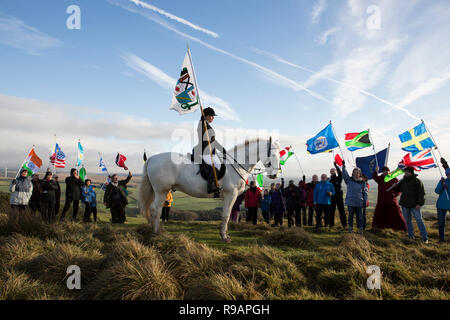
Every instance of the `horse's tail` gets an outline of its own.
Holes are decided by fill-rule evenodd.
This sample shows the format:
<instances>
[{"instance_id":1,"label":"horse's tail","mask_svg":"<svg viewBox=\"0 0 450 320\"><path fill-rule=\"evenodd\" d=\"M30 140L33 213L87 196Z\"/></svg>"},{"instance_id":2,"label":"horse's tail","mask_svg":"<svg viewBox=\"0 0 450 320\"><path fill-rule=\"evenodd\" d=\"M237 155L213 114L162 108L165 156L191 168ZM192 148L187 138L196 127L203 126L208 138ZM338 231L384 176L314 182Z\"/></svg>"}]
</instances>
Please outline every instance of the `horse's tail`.
<instances>
[{"instance_id":1,"label":"horse's tail","mask_svg":"<svg viewBox=\"0 0 450 320\"><path fill-rule=\"evenodd\" d=\"M141 183L139 189L139 198L141 213L144 217L146 217L149 223L150 223L151 219L150 212L150 206L154 198L154 191L149 178L147 170L150 159L148 159L144 165L143 171L143 175Z\"/></svg>"}]
</instances>

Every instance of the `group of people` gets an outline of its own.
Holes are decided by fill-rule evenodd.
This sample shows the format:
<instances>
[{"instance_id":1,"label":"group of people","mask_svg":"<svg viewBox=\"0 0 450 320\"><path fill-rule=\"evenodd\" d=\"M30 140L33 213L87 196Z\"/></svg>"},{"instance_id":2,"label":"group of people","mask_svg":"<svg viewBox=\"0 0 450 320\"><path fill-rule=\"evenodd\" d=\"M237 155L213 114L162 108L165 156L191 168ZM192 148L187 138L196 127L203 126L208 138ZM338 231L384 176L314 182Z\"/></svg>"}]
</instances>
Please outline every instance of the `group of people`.
<instances>
[{"instance_id":1,"label":"group of people","mask_svg":"<svg viewBox=\"0 0 450 320\"><path fill-rule=\"evenodd\" d=\"M61 197L61 188L58 177L49 170L46 171L43 179L40 179L38 174L33 174L30 180L27 169L22 169L17 177L11 181L10 188L10 204L13 210L20 211L30 210L34 214L39 213L43 221L50 223L55 222L59 213ZM65 180L66 189L65 192L65 203L59 218L60 221L64 221L66 214L72 206L73 210L72 215L72 220L76 222L80 203L81 201L85 206L83 222L92 222L91 217L93 217L93 221L97 221L97 198L95 187L90 179L81 180L77 168L72 168L69 175ZM111 223L126 223L126 218L125 209L128 203L126 186L132 177L130 171L127 178L119 181L118 176L115 174L108 178L109 182L106 187L103 201L105 206L111 210Z\"/></svg>"},{"instance_id":2,"label":"group of people","mask_svg":"<svg viewBox=\"0 0 450 320\"><path fill-rule=\"evenodd\" d=\"M243 201L245 205L247 222L257 224L258 209L261 209L263 220L274 227L282 226L284 214L287 213L288 227L313 226L315 214L315 230L334 227L336 210L338 211L341 225L351 233L354 232L354 220L356 219L357 232L362 235L367 226L366 210L369 205L368 196L369 186L368 181L359 168L354 168L350 176L344 161L341 169L335 162L329 176L323 173L320 178L316 174L308 184L305 177L296 185L292 179L285 188L284 178L280 183L270 185L270 190L260 191L253 180L249 188L235 200L231 213L231 220L237 223L240 218L239 212ZM425 204L425 191L424 186L413 167L404 168L405 175L402 180L394 179L386 182L385 177L391 174L389 167L383 167L380 174L378 166L372 177L378 185L378 197L372 224L373 229L391 229L399 231L407 231L409 238L414 239L414 227L411 219L415 219L424 243L428 243L428 234L423 219L421 209ZM445 159L441 159L447 178L439 181L435 191L439 196L437 203L439 232L439 238L442 243L445 239L445 227L446 215L450 208L450 192L448 188L450 184L450 169ZM342 184L346 184L346 195L344 196ZM348 217L345 209L347 205Z\"/></svg>"}]
</instances>

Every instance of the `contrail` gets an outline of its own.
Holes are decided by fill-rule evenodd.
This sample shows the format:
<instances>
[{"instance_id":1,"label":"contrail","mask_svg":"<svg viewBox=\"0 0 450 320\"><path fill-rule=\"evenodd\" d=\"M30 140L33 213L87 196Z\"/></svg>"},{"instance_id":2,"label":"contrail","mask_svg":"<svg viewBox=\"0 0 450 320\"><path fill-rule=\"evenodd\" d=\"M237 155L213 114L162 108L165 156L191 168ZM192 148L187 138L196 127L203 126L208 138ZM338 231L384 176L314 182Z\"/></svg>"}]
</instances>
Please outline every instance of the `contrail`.
<instances>
[{"instance_id":1,"label":"contrail","mask_svg":"<svg viewBox=\"0 0 450 320\"><path fill-rule=\"evenodd\" d=\"M360 88L348 83L344 82L322 75L315 71L305 67L295 64L284 59L276 55L266 51L255 49L254 52L268 56L279 62L290 66L310 73L327 80L353 89L365 95L373 98L385 104L390 106L395 109L401 111L405 113L410 117L416 120L421 120L420 118L413 114L407 109L402 106L398 105L379 97L372 93Z\"/></svg>"},{"instance_id":2,"label":"contrail","mask_svg":"<svg viewBox=\"0 0 450 320\"><path fill-rule=\"evenodd\" d=\"M178 22L190 27L191 28L209 35L213 37L214 38L219 38L219 35L217 33L194 24L182 18L165 11L145 2L138 0L127 0L138 6L151 10L160 14L170 19Z\"/></svg>"},{"instance_id":3,"label":"contrail","mask_svg":"<svg viewBox=\"0 0 450 320\"><path fill-rule=\"evenodd\" d=\"M251 61L219 48L214 46L195 37L180 31L166 22L158 19L152 16L145 13L123 5L113 0L108 0L109 2L122 8L128 11L141 15L150 20L185 38L197 43L209 49L228 56L236 60L244 63L251 66L261 72L265 74L271 78L279 81L278 83L285 86L290 88L296 91L304 91L316 98L329 104L333 104L332 102L313 90L311 90L299 83L276 72L270 69Z\"/></svg>"}]
</instances>

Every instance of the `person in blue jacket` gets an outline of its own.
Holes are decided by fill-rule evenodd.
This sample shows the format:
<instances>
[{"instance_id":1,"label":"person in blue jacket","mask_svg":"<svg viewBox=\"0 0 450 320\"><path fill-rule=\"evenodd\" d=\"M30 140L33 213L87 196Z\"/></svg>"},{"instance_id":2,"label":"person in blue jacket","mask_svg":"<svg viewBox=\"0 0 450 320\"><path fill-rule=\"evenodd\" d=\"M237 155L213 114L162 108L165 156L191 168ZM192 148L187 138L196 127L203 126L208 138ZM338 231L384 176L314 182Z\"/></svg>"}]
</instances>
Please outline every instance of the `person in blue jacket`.
<instances>
[{"instance_id":1,"label":"person in blue jacket","mask_svg":"<svg viewBox=\"0 0 450 320\"><path fill-rule=\"evenodd\" d=\"M321 181L315 186L314 193L314 204L316 207L316 231L322 227L322 216L323 214L325 228L329 226L329 220L331 200L335 194L335 190L333 184L329 182L326 174L321 175Z\"/></svg>"},{"instance_id":2,"label":"person in blue jacket","mask_svg":"<svg viewBox=\"0 0 450 320\"><path fill-rule=\"evenodd\" d=\"M268 190L266 189L265 188L263 198L261 204L261 208L262 214L264 219L267 224L270 224L270 218L271 200L271 195L270 195Z\"/></svg>"},{"instance_id":3,"label":"person in blue jacket","mask_svg":"<svg viewBox=\"0 0 450 320\"><path fill-rule=\"evenodd\" d=\"M82 201L85 205L84 219L82 220L85 222L91 222L90 217L92 213L94 220L95 223L97 220L97 206L96 193L90 179L86 179L85 184L82 188Z\"/></svg>"},{"instance_id":4,"label":"person in blue jacket","mask_svg":"<svg viewBox=\"0 0 450 320\"><path fill-rule=\"evenodd\" d=\"M445 242L445 231L446 215L449 210L450 212L450 192L449 188L450 184L450 168L447 168L445 172L447 177L446 179L442 178L438 184L435 191L439 196L436 204L438 217L438 225L440 242Z\"/></svg>"},{"instance_id":5,"label":"person in blue jacket","mask_svg":"<svg viewBox=\"0 0 450 320\"><path fill-rule=\"evenodd\" d=\"M363 209L367 206L368 194L368 188L366 183L363 178L362 172L359 168L355 168L352 173L351 178L346 168L345 162L344 160L343 167L343 175L344 181L347 186L346 205L348 206L349 218L348 217L349 232L352 233L353 231L353 222L355 214L356 216L358 233L363 235L364 226L364 222Z\"/></svg>"}]
</instances>

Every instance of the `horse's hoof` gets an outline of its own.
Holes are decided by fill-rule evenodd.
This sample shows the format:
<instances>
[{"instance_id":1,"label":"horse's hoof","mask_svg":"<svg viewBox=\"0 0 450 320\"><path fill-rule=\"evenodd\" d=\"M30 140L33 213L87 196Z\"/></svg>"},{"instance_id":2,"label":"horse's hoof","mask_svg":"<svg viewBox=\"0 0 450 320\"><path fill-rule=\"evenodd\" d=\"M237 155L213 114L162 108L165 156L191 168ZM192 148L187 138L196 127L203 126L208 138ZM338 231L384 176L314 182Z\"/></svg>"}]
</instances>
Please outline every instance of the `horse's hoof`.
<instances>
[{"instance_id":1,"label":"horse's hoof","mask_svg":"<svg viewBox=\"0 0 450 320\"><path fill-rule=\"evenodd\" d=\"M227 237L222 239L225 243L230 243L231 242L231 238L230 237Z\"/></svg>"}]
</instances>

